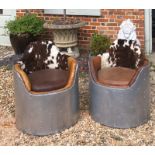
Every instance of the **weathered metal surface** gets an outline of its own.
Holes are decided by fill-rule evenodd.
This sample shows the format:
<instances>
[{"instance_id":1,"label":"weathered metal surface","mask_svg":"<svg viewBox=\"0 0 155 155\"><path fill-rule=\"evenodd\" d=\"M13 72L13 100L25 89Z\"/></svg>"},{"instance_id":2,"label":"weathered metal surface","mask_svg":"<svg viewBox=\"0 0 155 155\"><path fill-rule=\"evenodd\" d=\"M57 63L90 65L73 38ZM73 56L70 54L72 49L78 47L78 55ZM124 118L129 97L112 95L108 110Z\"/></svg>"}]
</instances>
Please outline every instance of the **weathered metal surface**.
<instances>
[{"instance_id":1,"label":"weathered metal surface","mask_svg":"<svg viewBox=\"0 0 155 155\"><path fill-rule=\"evenodd\" d=\"M16 127L20 130L27 133L34 135L46 135L56 133L61 131L72 126L73 125L77 122L79 115L79 101L78 80L78 68L77 66L76 70L74 82L72 87L68 89L51 92L50 92L46 94L31 94L33 93L27 91L21 78L19 74L14 70L14 80L15 92L16 112Z\"/></svg>"},{"instance_id":2,"label":"weathered metal surface","mask_svg":"<svg viewBox=\"0 0 155 155\"><path fill-rule=\"evenodd\" d=\"M90 110L92 118L97 122L98 122L107 126L119 128L128 128L135 127L147 122L149 118L150 113L149 110L149 79L149 65L143 67L136 79L134 83L128 88L114 88L105 86L98 83L92 78L90 66L89 64L90 80L89 86L90 96Z\"/></svg>"}]
</instances>

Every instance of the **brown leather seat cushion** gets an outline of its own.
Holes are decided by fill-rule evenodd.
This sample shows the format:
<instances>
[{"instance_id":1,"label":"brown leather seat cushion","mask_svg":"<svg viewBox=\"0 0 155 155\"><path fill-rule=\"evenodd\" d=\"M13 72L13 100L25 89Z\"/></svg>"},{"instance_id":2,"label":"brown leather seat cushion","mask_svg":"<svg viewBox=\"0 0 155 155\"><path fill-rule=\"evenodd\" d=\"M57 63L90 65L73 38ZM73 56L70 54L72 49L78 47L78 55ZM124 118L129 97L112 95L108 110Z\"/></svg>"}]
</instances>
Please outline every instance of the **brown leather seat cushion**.
<instances>
[{"instance_id":1,"label":"brown leather seat cushion","mask_svg":"<svg viewBox=\"0 0 155 155\"><path fill-rule=\"evenodd\" d=\"M109 86L117 86L126 87L130 86L130 85L134 78L136 74L136 70L123 67L111 67L107 68L104 68L98 71L98 81L103 84Z\"/></svg>"},{"instance_id":2,"label":"brown leather seat cushion","mask_svg":"<svg viewBox=\"0 0 155 155\"><path fill-rule=\"evenodd\" d=\"M69 76L69 71L62 70L56 69L45 69L47 70L42 70L33 72L33 73L28 75L32 86L32 91L40 92L56 90L64 87L67 83Z\"/></svg>"}]
</instances>

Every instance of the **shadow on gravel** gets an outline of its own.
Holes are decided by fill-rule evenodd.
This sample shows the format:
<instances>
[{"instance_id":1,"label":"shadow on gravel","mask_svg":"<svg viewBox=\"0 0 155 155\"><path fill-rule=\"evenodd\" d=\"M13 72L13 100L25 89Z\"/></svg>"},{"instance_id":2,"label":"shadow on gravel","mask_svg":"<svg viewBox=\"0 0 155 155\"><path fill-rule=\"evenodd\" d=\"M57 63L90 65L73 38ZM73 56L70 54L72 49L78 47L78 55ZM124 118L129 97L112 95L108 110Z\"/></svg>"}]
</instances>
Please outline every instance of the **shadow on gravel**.
<instances>
[{"instance_id":1,"label":"shadow on gravel","mask_svg":"<svg viewBox=\"0 0 155 155\"><path fill-rule=\"evenodd\" d=\"M2 59L0 59L0 67L5 66L9 67L8 68L8 69L12 69L12 66L23 56L21 55L11 55L13 56L6 57Z\"/></svg>"}]
</instances>

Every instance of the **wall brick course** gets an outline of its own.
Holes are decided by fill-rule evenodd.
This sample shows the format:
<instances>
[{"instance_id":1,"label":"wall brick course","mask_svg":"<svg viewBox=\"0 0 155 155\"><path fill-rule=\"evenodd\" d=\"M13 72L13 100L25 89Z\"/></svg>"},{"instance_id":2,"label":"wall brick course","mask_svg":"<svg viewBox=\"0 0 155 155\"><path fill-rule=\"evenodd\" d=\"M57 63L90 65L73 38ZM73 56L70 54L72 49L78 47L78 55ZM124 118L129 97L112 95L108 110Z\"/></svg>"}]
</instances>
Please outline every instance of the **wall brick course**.
<instances>
[{"instance_id":1,"label":"wall brick course","mask_svg":"<svg viewBox=\"0 0 155 155\"><path fill-rule=\"evenodd\" d=\"M142 48L144 48L144 10L142 9L101 9L101 16L97 17L91 16L67 16L67 18L78 19L87 22L87 26L82 27L79 31L78 34L79 43L80 49L87 50L89 49L91 35L96 32L100 34L106 35L113 41L116 39L117 35L118 32L120 28L119 27L123 20L125 20L129 18L136 25L137 29L136 28L137 33L137 36L140 41L142 45ZM43 18L45 21L49 21L63 16L59 15L44 14L44 10L42 9L30 9L29 12L36 14L39 18ZM47 30L46 29L46 33L42 34L43 37L47 39L50 38L52 38L52 32ZM17 9L17 17L22 16L23 16L26 11L26 9Z\"/></svg>"}]
</instances>

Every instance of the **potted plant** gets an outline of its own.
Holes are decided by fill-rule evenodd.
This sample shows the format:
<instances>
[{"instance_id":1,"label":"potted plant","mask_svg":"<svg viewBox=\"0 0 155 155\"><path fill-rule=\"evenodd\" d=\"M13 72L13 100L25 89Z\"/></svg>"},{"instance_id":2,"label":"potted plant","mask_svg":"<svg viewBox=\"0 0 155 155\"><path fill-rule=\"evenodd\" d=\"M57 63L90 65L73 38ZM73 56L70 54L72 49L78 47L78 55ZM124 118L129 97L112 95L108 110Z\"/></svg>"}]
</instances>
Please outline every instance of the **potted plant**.
<instances>
[{"instance_id":1,"label":"potted plant","mask_svg":"<svg viewBox=\"0 0 155 155\"><path fill-rule=\"evenodd\" d=\"M96 56L100 54L102 54L106 52L107 52L107 48L108 50L111 44L110 40L111 39L106 36L107 35L102 35L95 33L94 33L91 38L90 45L90 55L92 56Z\"/></svg>"},{"instance_id":2,"label":"potted plant","mask_svg":"<svg viewBox=\"0 0 155 155\"><path fill-rule=\"evenodd\" d=\"M8 31L10 35L10 41L12 46L15 51L16 54L20 54L23 53L27 45L31 42L36 40L38 35L43 31L43 27L44 21L38 18L36 15L32 14L27 14L23 16L15 19L16 20L12 20L8 22L7 22L5 27Z\"/></svg>"},{"instance_id":3,"label":"potted plant","mask_svg":"<svg viewBox=\"0 0 155 155\"><path fill-rule=\"evenodd\" d=\"M64 11L63 18L59 18L49 22L46 22L44 25L44 27L48 29L52 29L53 37L53 39L57 47L61 48L76 47L78 42L77 35L78 29L83 26L87 24L84 22L82 22L78 19L66 18L66 9L64 9Z\"/></svg>"}]
</instances>

